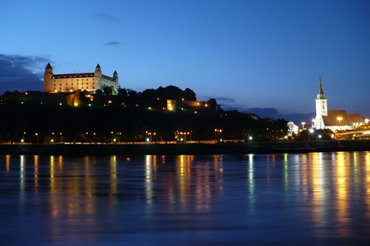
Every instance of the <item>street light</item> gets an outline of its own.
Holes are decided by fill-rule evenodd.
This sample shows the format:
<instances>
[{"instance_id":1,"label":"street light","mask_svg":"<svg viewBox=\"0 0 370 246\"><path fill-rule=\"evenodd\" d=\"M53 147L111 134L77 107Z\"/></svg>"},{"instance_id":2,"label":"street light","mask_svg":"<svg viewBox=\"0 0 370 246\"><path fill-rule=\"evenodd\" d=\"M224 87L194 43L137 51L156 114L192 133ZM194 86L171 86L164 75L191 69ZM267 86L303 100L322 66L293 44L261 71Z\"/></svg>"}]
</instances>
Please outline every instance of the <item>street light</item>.
<instances>
[{"instance_id":1,"label":"street light","mask_svg":"<svg viewBox=\"0 0 370 246\"><path fill-rule=\"evenodd\" d=\"M314 132L315 131L311 128L308 132L308 141L310 141L310 134Z\"/></svg>"},{"instance_id":2,"label":"street light","mask_svg":"<svg viewBox=\"0 0 370 246\"><path fill-rule=\"evenodd\" d=\"M337 119L339 124L339 128L337 129L340 129L340 122L343 118L340 116L338 116Z\"/></svg>"},{"instance_id":3,"label":"street light","mask_svg":"<svg viewBox=\"0 0 370 246\"><path fill-rule=\"evenodd\" d=\"M365 120L365 124L368 125L369 121L369 119L367 117Z\"/></svg>"},{"instance_id":4,"label":"street light","mask_svg":"<svg viewBox=\"0 0 370 246\"><path fill-rule=\"evenodd\" d=\"M304 128L304 124L305 126L306 122L301 122L302 126L302 131Z\"/></svg>"},{"instance_id":5,"label":"street light","mask_svg":"<svg viewBox=\"0 0 370 246\"><path fill-rule=\"evenodd\" d=\"M221 134L222 133L222 129L215 129L215 142L217 138L216 139L217 133L219 133Z\"/></svg>"},{"instance_id":6,"label":"street light","mask_svg":"<svg viewBox=\"0 0 370 246\"><path fill-rule=\"evenodd\" d=\"M38 133L35 133L36 138L37 142L38 145L39 142L39 137Z\"/></svg>"}]
</instances>

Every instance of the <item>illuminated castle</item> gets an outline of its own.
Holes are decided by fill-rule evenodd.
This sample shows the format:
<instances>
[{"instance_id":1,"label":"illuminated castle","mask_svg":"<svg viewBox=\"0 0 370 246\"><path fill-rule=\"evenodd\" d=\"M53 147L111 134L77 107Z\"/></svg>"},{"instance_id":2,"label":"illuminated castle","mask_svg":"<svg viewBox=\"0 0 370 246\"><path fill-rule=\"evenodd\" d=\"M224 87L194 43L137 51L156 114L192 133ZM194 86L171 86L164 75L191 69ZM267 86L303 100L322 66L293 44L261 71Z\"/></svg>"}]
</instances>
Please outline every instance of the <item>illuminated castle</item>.
<instances>
[{"instance_id":1,"label":"illuminated castle","mask_svg":"<svg viewBox=\"0 0 370 246\"><path fill-rule=\"evenodd\" d=\"M117 94L118 90L118 74L115 70L112 77L110 77L102 74L101 68L99 64L95 67L95 72L91 73L82 73L60 74L53 74L53 69L49 62L45 68L44 79L44 92L54 93L59 92L71 92L80 90L95 93L98 89L102 90L106 87L111 87L113 95Z\"/></svg>"}]
</instances>

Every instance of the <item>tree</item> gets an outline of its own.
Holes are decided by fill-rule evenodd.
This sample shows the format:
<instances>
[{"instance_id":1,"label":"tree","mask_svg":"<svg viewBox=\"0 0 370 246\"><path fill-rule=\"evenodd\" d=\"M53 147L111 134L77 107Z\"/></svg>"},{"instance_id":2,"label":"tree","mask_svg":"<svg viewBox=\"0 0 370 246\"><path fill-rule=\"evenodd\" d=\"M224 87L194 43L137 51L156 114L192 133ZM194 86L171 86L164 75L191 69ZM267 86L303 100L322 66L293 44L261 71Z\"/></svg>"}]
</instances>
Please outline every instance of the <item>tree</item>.
<instances>
[{"instance_id":1,"label":"tree","mask_svg":"<svg viewBox=\"0 0 370 246\"><path fill-rule=\"evenodd\" d=\"M106 95L113 95L113 93L114 91L112 86L109 86L103 85L102 88L103 93Z\"/></svg>"},{"instance_id":2,"label":"tree","mask_svg":"<svg viewBox=\"0 0 370 246\"><path fill-rule=\"evenodd\" d=\"M207 102L208 108L212 110L216 110L217 105L217 101L213 98L209 99Z\"/></svg>"}]
</instances>

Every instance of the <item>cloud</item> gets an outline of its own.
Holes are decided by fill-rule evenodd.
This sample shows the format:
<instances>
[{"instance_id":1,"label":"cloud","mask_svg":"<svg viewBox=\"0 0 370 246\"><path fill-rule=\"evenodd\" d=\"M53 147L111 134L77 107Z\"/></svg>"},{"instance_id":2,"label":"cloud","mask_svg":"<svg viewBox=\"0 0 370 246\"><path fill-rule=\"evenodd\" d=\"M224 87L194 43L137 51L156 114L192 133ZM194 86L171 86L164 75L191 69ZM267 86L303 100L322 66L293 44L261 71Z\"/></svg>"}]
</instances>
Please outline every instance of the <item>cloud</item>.
<instances>
[{"instance_id":1,"label":"cloud","mask_svg":"<svg viewBox=\"0 0 370 246\"><path fill-rule=\"evenodd\" d=\"M216 97L218 98L215 98L217 102L219 102L232 103L236 101L232 98L220 97Z\"/></svg>"},{"instance_id":2,"label":"cloud","mask_svg":"<svg viewBox=\"0 0 370 246\"><path fill-rule=\"evenodd\" d=\"M42 91L43 85L43 70L49 61L48 59L43 57L37 56L32 56L10 55L0 54L0 92L1 94L7 91L13 91L17 90L20 91L35 90Z\"/></svg>"},{"instance_id":3,"label":"cloud","mask_svg":"<svg viewBox=\"0 0 370 246\"><path fill-rule=\"evenodd\" d=\"M207 101L208 100L212 98L213 98L218 102L216 103L223 102L228 103L232 103L236 101L232 98L222 97L217 97L215 98L216 97L204 96L199 97L203 100Z\"/></svg>"},{"instance_id":4,"label":"cloud","mask_svg":"<svg viewBox=\"0 0 370 246\"><path fill-rule=\"evenodd\" d=\"M112 42L105 43L104 46L115 46L120 45L120 43L115 41L110 41Z\"/></svg>"},{"instance_id":5,"label":"cloud","mask_svg":"<svg viewBox=\"0 0 370 246\"><path fill-rule=\"evenodd\" d=\"M105 22L114 23L112 22L116 22L120 21L116 18L112 16L106 14L100 13L96 13L90 17L93 18L93 19Z\"/></svg>"},{"instance_id":6,"label":"cloud","mask_svg":"<svg viewBox=\"0 0 370 246\"><path fill-rule=\"evenodd\" d=\"M253 113L260 116L261 117L267 117L269 116L274 117L278 114L278 110L274 108L251 108L243 110L247 112Z\"/></svg>"}]
</instances>

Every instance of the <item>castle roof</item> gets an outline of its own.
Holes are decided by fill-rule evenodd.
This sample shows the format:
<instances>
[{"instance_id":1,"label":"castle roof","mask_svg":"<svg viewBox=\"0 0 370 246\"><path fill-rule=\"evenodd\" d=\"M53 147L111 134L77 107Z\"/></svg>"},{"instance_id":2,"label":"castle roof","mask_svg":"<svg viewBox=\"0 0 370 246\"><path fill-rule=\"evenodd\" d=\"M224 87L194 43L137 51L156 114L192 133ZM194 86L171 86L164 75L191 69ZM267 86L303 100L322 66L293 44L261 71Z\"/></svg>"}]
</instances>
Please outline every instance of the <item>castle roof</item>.
<instances>
[{"instance_id":1,"label":"castle roof","mask_svg":"<svg viewBox=\"0 0 370 246\"><path fill-rule=\"evenodd\" d=\"M74 73L70 74L54 74L53 78L57 78L55 79L62 78L77 78L90 77L94 77L94 73Z\"/></svg>"},{"instance_id":2,"label":"castle roof","mask_svg":"<svg viewBox=\"0 0 370 246\"><path fill-rule=\"evenodd\" d=\"M46 67L47 68L51 68L52 70L52 67L49 62Z\"/></svg>"}]
</instances>

